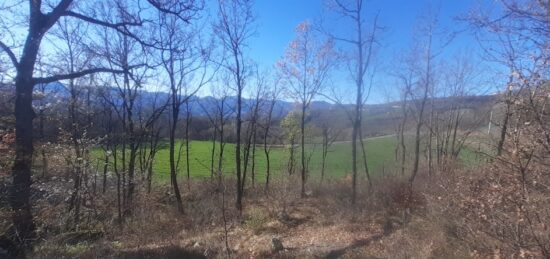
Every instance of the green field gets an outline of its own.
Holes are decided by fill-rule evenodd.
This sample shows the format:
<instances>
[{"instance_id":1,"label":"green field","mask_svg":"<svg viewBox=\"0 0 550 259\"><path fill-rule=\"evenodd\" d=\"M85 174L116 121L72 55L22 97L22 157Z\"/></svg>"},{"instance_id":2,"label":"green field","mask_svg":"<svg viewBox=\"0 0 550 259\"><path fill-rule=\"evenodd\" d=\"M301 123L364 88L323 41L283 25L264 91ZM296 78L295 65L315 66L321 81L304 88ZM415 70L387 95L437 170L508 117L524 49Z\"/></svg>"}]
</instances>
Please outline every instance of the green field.
<instances>
[{"instance_id":1,"label":"green field","mask_svg":"<svg viewBox=\"0 0 550 259\"><path fill-rule=\"evenodd\" d=\"M365 140L369 170L374 174L381 172L383 167L388 168L395 164L394 159L394 150L397 140L394 136L376 138ZM341 178L351 173L351 145L348 141L343 143L335 143L330 147L325 167L325 177L330 178ZM211 154L212 142L208 141L190 141L190 161L189 165L191 177L196 178L203 178L210 177ZM164 144L157 154L153 167L155 176L155 180L160 182L169 181L169 150ZM289 155L288 149L281 147L272 147L270 154L271 170L272 176L276 176L282 172L286 172ZM306 146L306 153L311 154L311 158L309 164L309 169L310 177L320 177L322 162L322 148L320 144L310 144ZM235 156L235 144L227 143L224 150L223 172L227 175L234 174L235 168L234 158ZM260 181L265 180L266 160L262 145L256 148L255 164L256 178ZM185 156L185 148L183 148L181 155L179 169L179 174L183 177L186 171ZM298 172L300 166L299 148L296 148L296 164ZM103 157L100 150L95 150L94 156L98 158ZM360 160L358 165L361 171L362 160ZM216 152L219 152L219 145L216 145ZM176 152L179 147L181 143L177 143ZM215 165L217 166L217 155ZM247 174L250 175L250 168Z\"/></svg>"},{"instance_id":2,"label":"green field","mask_svg":"<svg viewBox=\"0 0 550 259\"><path fill-rule=\"evenodd\" d=\"M378 175L384 170L394 170L398 163L395 159L395 148L397 141L396 136L386 136L365 140L369 170L372 175ZM351 173L351 142L335 143L330 147L325 167L325 178L342 178ZM212 142L208 141L190 141L190 175L194 178L206 178L210 177L211 154ZM162 182L169 181L169 148L164 144L158 152L153 166L155 181ZM270 156L272 177L287 171L287 167L289 155L289 149L277 146L271 149ZM309 176L315 178L320 177L322 164L322 148L320 144L308 144L306 148L306 153L311 155L309 166ZM224 174L229 176L234 174L235 169L234 156L235 148L234 144L226 143L224 153L223 170ZM261 181L265 180L266 162L263 146L258 146L256 150L255 164L256 180ZM469 164L479 164L478 158L473 151L466 148L461 154L461 159ZM182 149L178 173L182 178L186 174L185 153L185 148ZM361 154L358 163L360 177L365 177ZM299 172L300 164L299 148L296 148L296 172ZM97 150L94 153L96 158L102 158L101 151ZM176 148L176 153L182 143L178 142ZM217 169L217 152L214 163ZM250 164L247 175L250 176ZM217 143L216 152L220 151Z\"/></svg>"}]
</instances>

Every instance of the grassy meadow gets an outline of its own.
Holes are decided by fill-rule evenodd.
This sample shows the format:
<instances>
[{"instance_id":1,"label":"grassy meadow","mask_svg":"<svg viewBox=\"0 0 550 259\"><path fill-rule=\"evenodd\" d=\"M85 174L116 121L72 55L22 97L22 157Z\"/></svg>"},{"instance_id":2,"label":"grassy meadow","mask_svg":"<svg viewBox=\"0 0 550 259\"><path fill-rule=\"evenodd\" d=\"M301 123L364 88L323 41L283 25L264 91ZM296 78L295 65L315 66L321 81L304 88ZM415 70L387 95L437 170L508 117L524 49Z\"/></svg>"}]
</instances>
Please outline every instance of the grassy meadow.
<instances>
[{"instance_id":1,"label":"grassy meadow","mask_svg":"<svg viewBox=\"0 0 550 259\"><path fill-rule=\"evenodd\" d=\"M396 136L384 136L365 140L369 170L372 176L379 174L383 171L395 169L398 164L395 160L395 148L397 141ZM335 143L329 148L325 168L325 178L342 178L351 173L351 142L346 142ZM190 174L192 178L209 178L210 174L212 142L193 140L190 144ZM160 183L169 181L169 150L167 145L163 144L157 154L153 167L156 181ZM271 148L270 157L272 176L276 176L288 170L289 149L281 146L275 146ZM321 144L307 144L306 149L306 155L310 156L309 169L309 178L320 178L322 165L322 149ZM235 144L227 143L224 150L223 171L225 175L232 175L235 171ZM266 160L262 144L256 147L255 163L256 180L265 181L266 165ZM466 148L461 153L461 159L467 163L478 164L477 157L474 151ZM182 177L186 176L185 147L182 145L178 174ZM296 151L296 172L299 172L300 164L299 146ZM362 159L360 155L358 163L358 167L360 171L360 177L364 177ZM95 150L93 155L99 159L103 158L102 150ZM219 143L216 143L215 169L218 163ZM176 153L180 147L183 143L179 141L176 145ZM249 163L248 177L250 176L251 168Z\"/></svg>"},{"instance_id":2,"label":"grassy meadow","mask_svg":"<svg viewBox=\"0 0 550 259\"><path fill-rule=\"evenodd\" d=\"M397 143L395 136L388 136L365 140L369 170L374 174L381 172L383 167L387 168L393 166L394 162L394 150ZM335 143L329 148L325 168L325 177L330 178L341 178L351 173L351 143L347 142ZM210 167L211 163L211 159L212 141L190 141L190 159L189 164L191 177L196 178L205 178L210 177L211 171ZM169 150L167 145L162 145L156 156L153 166L156 181L161 182L169 181ZM289 149L279 146L273 146L270 153L271 171L273 177L285 171L286 173L289 154ZM322 148L321 144L310 144L306 146L306 155L310 155L309 169L310 177L314 178L320 177L322 164ZM223 170L224 174L229 175L234 174L235 168L234 158L235 156L235 144L227 143L224 150ZM255 169L256 173L256 179L262 182L265 178L266 166L266 160L262 144L256 147L256 153L255 157L256 161ZM182 177L186 174L185 153L185 146L182 149L179 167L179 173ZM300 169L300 164L299 147L296 150L296 173ZM103 155L101 149L96 149L93 153L97 159L102 159ZM215 166L217 169L217 152L219 152L219 146L217 143L216 148ZM184 142L178 142L176 146L176 154L179 147ZM250 166L247 174L250 175Z\"/></svg>"}]
</instances>

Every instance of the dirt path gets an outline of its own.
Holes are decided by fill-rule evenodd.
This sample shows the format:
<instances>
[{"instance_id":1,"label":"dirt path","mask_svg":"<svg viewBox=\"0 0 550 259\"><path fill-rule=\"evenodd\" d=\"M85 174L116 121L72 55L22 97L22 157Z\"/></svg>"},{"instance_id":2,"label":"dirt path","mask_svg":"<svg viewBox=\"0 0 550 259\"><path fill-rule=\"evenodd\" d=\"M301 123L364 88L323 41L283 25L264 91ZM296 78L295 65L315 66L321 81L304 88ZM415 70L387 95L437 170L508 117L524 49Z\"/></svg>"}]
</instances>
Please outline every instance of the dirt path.
<instances>
[{"instance_id":1,"label":"dirt path","mask_svg":"<svg viewBox=\"0 0 550 259\"><path fill-rule=\"evenodd\" d=\"M362 139L365 141L379 139L396 136L394 135L396 134L388 134L390 135L385 135L373 137L366 138ZM288 145L278 144L273 144L269 147L280 148L288 147ZM353 141L349 140L346 140L342 141L336 141L332 143L334 144L341 144L350 143ZM309 145L321 145L321 143L309 143ZM263 147L263 144L256 144L259 146ZM298 147L299 145L297 144L294 146Z\"/></svg>"}]
</instances>

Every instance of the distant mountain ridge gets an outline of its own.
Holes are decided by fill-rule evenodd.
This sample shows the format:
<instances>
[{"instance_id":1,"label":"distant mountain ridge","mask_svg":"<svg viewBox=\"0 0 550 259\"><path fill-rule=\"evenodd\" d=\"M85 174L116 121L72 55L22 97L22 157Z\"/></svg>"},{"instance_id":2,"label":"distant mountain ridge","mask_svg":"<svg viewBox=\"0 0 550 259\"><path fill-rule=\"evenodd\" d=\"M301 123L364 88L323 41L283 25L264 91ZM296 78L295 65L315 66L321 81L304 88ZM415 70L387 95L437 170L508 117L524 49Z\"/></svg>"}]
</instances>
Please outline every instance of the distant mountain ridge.
<instances>
[{"instance_id":1,"label":"distant mountain ridge","mask_svg":"<svg viewBox=\"0 0 550 259\"><path fill-rule=\"evenodd\" d=\"M457 103L461 103L461 108L468 109L474 109L486 105L493 105L498 97L497 95L471 95L473 96L451 97L439 97L434 99L434 104L437 110L445 110L452 109ZM192 116L202 117L206 115L206 111L211 112L215 111L217 105L217 98L210 96L192 96L190 99L190 109ZM369 116L399 116L395 113L401 109L401 101L392 102L377 104L368 104L364 106L365 115ZM62 99L66 99L70 97L70 93L67 87L63 83L55 82L45 86L46 98L53 102ZM159 100L165 100L169 97L169 93L163 92L156 92L141 90L140 92L141 96L135 106L149 106L156 102L159 103ZM291 111L298 108L298 103L282 100L277 100L274 107L273 116L276 119L282 118ZM335 104L324 101L313 101L310 106L311 110L324 110L348 108L352 108L354 104ZM249 98L243 98L243 113L246 114L254 103L254 100ZM226 105L227 109L233 109L236 105L237 99L234 95L226 98ZM116 87L110 88L112 93L118 95ZM94 87L98 95L100 90L106 89ZM185 113L185 107L183 104L180 112ZM41 86L35 88L35 91L39 91ZM409 101L411 105L414 103ZM267 102L270 100L263 100Z\"/></svg>"},{"instance_id":2,"label":"distant mountain ridge","mask_svg":"<svg viewBox=\"0 0 550 259\"><path fill-rule=\"evenodd\" d=\"M206 116L206 111L210 112L215 110L217 105L217 98L210 96L190 96L189 108L192 116ZM166 92L155 92L143 90L140 90L140 97L135 106L152 104L161 100L166 100L170 94ZM50 95L46 98L57 99L64 99L70 97L69 89L63 84L59 82L54 82L45 86L45 92ZM297 107L298 103L281 100L276 100L273 112L273 116L276 118L280 118L286 116L286 114ZM317 109L321 110L328 109L335 107L337 105L324 101L314 101L310 104L311 109ZM225 104L228 109L232 109L236 106L237 100L237 96L228 96ZM249 98L243 98L242 104L243 106L243 113L246 113L254 103L254 100ZM113 87L109 89L117 96L117 88ZM185 113L185 107L183 104L180 111ZM95 89L105 90L105 88L94 88ZM36 87L35 91L38 91L40 87ZM268 102L271 100L262 100Z\"/></svg>"}]
</instances>

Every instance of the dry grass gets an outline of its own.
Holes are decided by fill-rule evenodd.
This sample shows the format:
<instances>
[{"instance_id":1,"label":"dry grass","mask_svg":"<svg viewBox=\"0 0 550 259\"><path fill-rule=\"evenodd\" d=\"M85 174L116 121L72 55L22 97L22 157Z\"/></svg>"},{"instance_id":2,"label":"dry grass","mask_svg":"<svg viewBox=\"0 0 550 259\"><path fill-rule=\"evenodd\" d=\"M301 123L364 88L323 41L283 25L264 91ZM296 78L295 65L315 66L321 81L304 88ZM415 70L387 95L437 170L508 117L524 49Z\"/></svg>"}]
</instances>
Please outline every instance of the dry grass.
<instances>
[{"instance_id":1,"label":"dry grass","mask_svg":"<svg viewBox=\"0 0 550 259\"><path fill-rule=\"evenodd\" d=\"M233 181L226 181L226 211L229 251L232 257L308 257L371 256L399 258L416 257L441 252L444 242L434 242L426 236L444 241L445 233L440 224L428 218L427 200L423 194L413 192L411 199L405 185L397 178L390 177L379 181L371 192L361 187L357 204L351 206L349 184L345 179L321 186L311 183L310 196L304 199L299 198L299 181L292 178L274 180L268 193L262 187L250 188L246 191L245 207L241 213L234 208ZM83 211L83 222L76 234L66 229L67 213L64 201L53 207L40 202L38 213L43 239L35 248L33 257L40 258L75 257L86 258L155 257L186 256L226 257L224 224L222 214L221 193L217 188L217 184L206 181L195 181L188 186L183 183L185 211L183 215L178 213L168 186L157 186L150 195L141 190L137 196L132 216L128 217L121 223L116 221L116 201L113 188L104 195L98 194L91 205ZM272 238L280 239L285 249L281 251L273 251ZM59 188L59 178L54 178L42 188ZM101 233L100 237L90 238L92 232ZM396 254L404 249L415 253ZM68 240L67 236L77 236L76 240ZM367 186L365 182L359 186Z\"/></svg>"},{"instance_id":2,"label":"dry grass","mask_svg":"<svg viewBox=\"0 0 550 259\"><path fill-rule=\"evenodd\" d=\"M237 258L257 258L268 257L291 258L358 258L456 258L492 256L503 245L488 235L471 235L469 228L480 227L461 214L458 206L477 179L484 179L481 173L456 170L452 172L439 173L431 177L420 173L412 193L401 177L387 175L374 181L372 190L368 190L365 182L359 183L357 204L351 205L349 180L343 179L324 184L310 183L307 198L299 198L300 189L298 175L273 180L268 192L261 186L250 187L246 191L244 207L242 213L235 209L234 180L225 180L225 206L226 226L222 215L222 194L216 183L207 180L181 184L186 212L182 215L177 212L173 195L169 186L156 186L150 194L140 187L134 202L133 213L122 222L117 221L116 190L112 181L108 182L110 187L104 195L99 191L94 195L90 185L83 190L85 197L80 224L77 230L69 226L72 218L66 207L72 184L63 174L46 178L32 186L35 190L35 213L41 238L32 252L32 258L137 258L226 257L225 234L226 227L230 255ZM284 250L274 252L272 242L275 237L282 242ZM9 209L0 215L8 220Z\"/></svg>"}]
</instances>

